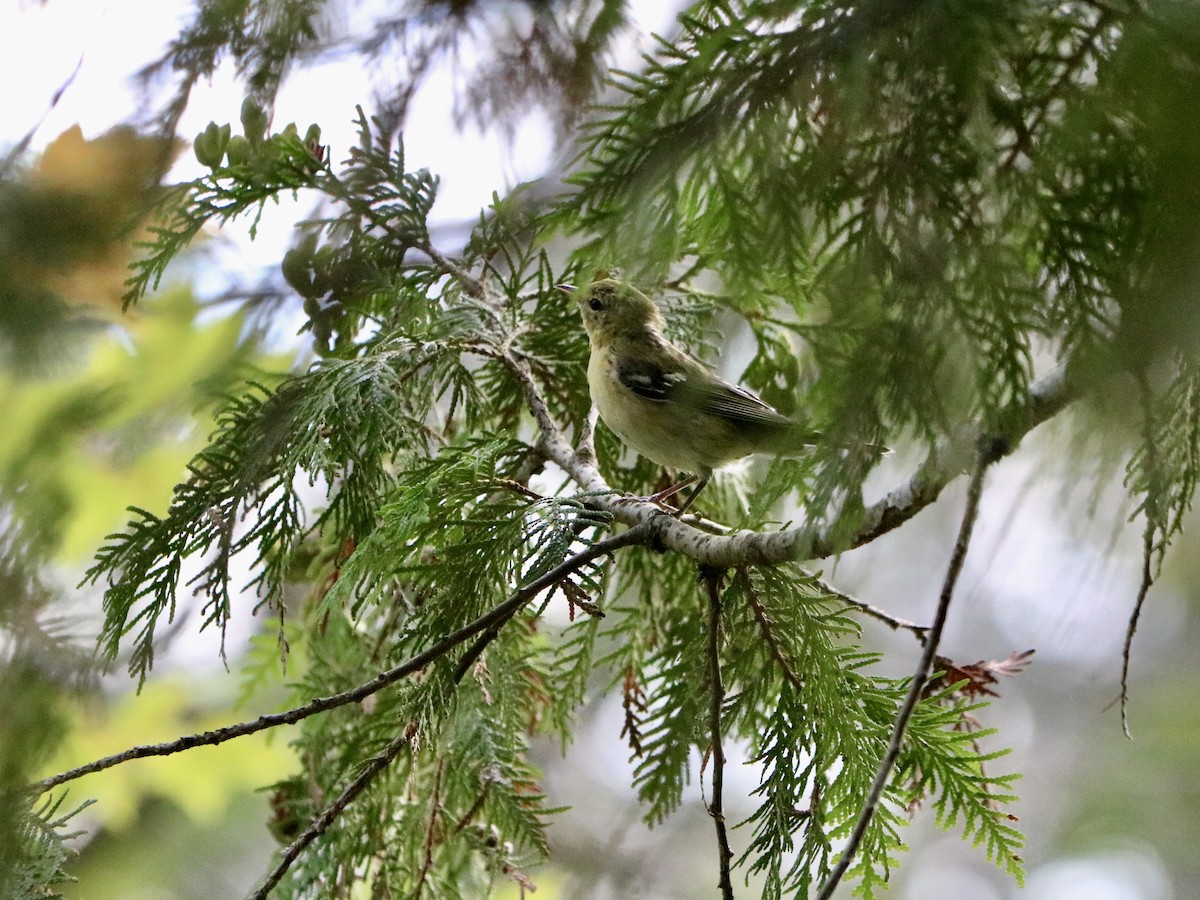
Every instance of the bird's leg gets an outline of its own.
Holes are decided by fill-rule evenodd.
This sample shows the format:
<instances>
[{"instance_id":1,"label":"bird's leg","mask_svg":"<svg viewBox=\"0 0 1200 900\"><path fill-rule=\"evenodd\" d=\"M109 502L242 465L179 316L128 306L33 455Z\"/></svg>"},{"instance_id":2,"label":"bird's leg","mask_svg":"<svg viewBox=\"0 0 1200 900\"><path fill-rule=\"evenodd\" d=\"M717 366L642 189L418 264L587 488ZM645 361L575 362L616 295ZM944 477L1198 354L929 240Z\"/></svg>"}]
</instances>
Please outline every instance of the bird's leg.
<instances>
[{"instance_id":1,"label":"bird's leg","mask_svg":"<svg viewBox=\"0 0 1200 900\"><path fill-rule=\"evenodd\" d=\"M685 501L677 510L673 515L677 518L681 517L690 507L699 494L709 482L711 476L711 472L699 475L698 482ZM697 480L697 476L691 476L686 481L675 487L676 492L692 482Z\"/></svg>"},{"instance_id":2,"label":"bird's leg","mask_svg":"<svg viewBox=\"0 0 1200 900\"><path fill-rule=\"evenodd\" d=\"M679 493L684 489L694 483L697 479L697 475L688 475L684 479L661 490L645 498L649 502L661 505L665 500L669 499Z\"/></svg>"},{"instance_id":3,"label":"bird's leg","mask_svg":"<svg viewBox=\"0 0 1200 900\"><path fill-rule=\"evenodd\" d=\"M713 472L709 470L698 475L694 474L689 475L680 481L643 499L668 511L677 518L683 515L690 507L698 495L709 482ZM679 508L673 510L664 502L675 496L691 485L698 482L685 501Z\"/></svg>"},{"instance_id":4,"label":"bird's leg","mask_svg":"<svg viewBox=\"0 0 1200 900\"><path fill-rule=\"evenodd\" d=\"M690 475L684 479L642 499L646 502L652 503L675 515L679 515L677 511L665 502L696 481L698 476Z\"/></svg>"}]
</instances>

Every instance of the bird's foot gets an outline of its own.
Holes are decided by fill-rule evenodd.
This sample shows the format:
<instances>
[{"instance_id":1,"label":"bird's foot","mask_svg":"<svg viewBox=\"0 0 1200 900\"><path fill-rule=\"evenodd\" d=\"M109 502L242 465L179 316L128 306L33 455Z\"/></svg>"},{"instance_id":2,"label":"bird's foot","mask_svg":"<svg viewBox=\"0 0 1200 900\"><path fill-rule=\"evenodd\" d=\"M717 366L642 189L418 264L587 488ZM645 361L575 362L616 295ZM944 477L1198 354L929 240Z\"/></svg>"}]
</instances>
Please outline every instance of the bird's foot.
<instances>
[{"instance_id":1,"label":"bird's foot","mask_svg":"<svg viewBox=\"0 0 1200 900\"><path fill-rule=\"evenodd\" d=\"M666 502L680 493L697 480L696 476L688 476L687 478L656 493L645 498L646 502L652 503L669 514L677 518L681 516L691 504L696 492L692 493L678 508Z\"/></svg>"}]
</instances>

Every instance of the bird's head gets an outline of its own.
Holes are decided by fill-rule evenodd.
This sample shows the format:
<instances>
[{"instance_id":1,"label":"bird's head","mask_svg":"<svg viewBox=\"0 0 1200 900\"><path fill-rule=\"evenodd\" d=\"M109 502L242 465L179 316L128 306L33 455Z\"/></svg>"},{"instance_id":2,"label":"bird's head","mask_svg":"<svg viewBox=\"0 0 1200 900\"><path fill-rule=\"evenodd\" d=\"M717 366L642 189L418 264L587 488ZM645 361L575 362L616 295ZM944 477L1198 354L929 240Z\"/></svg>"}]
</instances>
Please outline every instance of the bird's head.
<instances>
[{"instance_id":1,"label":"bird's head","mask_svg":"<svg viewBox=\"0 0 1200 900\"><path fill-rule=\"evenodd\" d=\"M558 289L574 297L580 309L585 329L590 338L605 337L609 338L643 333L648 327L659 332L665 323L662 314L657 306L647 297L635 288L616 279L604 278L578 289L570 285L557 285Z\"/></svg>"}]
</instances>

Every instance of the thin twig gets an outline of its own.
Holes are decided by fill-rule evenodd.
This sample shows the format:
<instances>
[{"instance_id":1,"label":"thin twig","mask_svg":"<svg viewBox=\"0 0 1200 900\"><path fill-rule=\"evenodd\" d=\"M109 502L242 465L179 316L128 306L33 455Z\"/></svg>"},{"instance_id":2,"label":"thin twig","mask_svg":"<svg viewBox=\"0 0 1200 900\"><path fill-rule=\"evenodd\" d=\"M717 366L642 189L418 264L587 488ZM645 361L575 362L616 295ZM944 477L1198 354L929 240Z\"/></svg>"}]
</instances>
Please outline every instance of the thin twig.
<instances>
[{"instance_id":1,"label":"thin twig","mask_svg":"<svg viewBox=\"0 0 1200 900\"><path fill-rule=\"evenodd\" d=\"M748 573L742 570L741 574L743 591L762 633L772 657L776 660L784 677L799 694L804 688L803 682L792 666L775 632L775 625L763 605Z\"/></svg>"},{"instance_id":2,"label":"thin twig","mask_svg":"<svg viewBox=\"0 0 1200 900\"><path fill-rule=\"evenodd\" d=\"M420 670L489 625L496 610L493 610L446 637L425 651L365 682L347 691L314 700L285 712L260 716L256 719L196 734L186 735L169 742L133 747L50 777L31 785L30 790L40 793L80 777L107 769L136 759L170 755L186 751L198 746L217 745L236 738L283 725L294 724L312 715L362 700L389 685Z\"/></svg>"},{"instance_id":3,"label":"thin twig","mask_svg":"<svg viewBox=\"0 0 1200 900\"><path fill-rule=\"evenodd\" d=\"M922 626L910 621L896 617L873 605L843 592L822 579L814 577L814 583L824 592L861 611L867 615L888 626L894 631L899 630L909 630L923 645L930 626Z\"/></svg>"},{"instance_id":4,"label":"thin twig","mask_svg":"<svg viewBox=\"0 0 1200 900\"><path fill-rule=\"evenodd\" d=\"M1145 371L1139 371L1136 376L1144 411L1142 431L1146 470L1150 473L1142 512L1146 520L1143 535L1143 553L1141 579L1134 606L1129 618L1123 643L1120 685L1120 707L1122 728L1126 737L1132 739L1128 718L1128 681L1132 644L1146 598L1154 580L1153 562L1158 504L1152 485L1157 475L1158 458L1153 425L1153 396Z\"/></svg>"},{"instance_id":5,"label":"thin twig","mask_svg":"<svg viewBox=\"0 0 1200 900\"><path fill-rule=\"evenodd\" d=\"M708 570L703 575L709 598L708 648L710 683L710 700L709 721L711 736L711 752L713 764L712 785L713 797L708 809L716 828L720 874L719 884L723 900L733 900L734 896L731 878L731 863L732 857L723 810L723 779L725 758L722 741L722 727L721 723L724 694L720 665L721 583L724 573L718 570Z\"/></svg>"},{"instance_id":6,"label":"thin twig","mask_svg":"<svg viewBox=\"0 0 1200 900\"><path fill-rule=\"evenodd\" d=\"M512 374L525 398L526 406L532 415L538 427L539 435L536 447L544 457L564 469L581 489L590 493L600 493L611 490L596 466L594 449L586 442L578 449L572 447L555 421L526 360L520 357L510 349L496 357ZM625 524L633 525L637 522L626 519Z\"/></svg>"},{"instance_id":7,"label":"thin twig","mask_svg":"<svg viewBox=\"0 0 1200 900\"><path fill-rule=\"evenodd\" d=\"M416 732L415 727L411 727L390 742L379 755L370 761L364 769L312 823L301 835L286 848L278 864L269 874L261 886L251 895L250 900L267 900L271 890L276 887L303 850L324 832L336 819L391 763L403 748L409 744Z\"/></svg>"},{"instance_id":8,"label":"thin twig","mask_svg":"<svg viewBox=\"0 0 1200 900\"><path fill-rule=\"evenodd\" d=\"M1094 47L1095 41L1109 24L1112 14L1111 10L1101 8L1096 20L1085 32L1080 43L1070 55L1063 60L1063 69L1043 97L1043 102L1038 106L1030 123L1023 126L1009 153L1000 165L1001 170L1010 168L1015 162L1018 156L1027 151L1036 131L1042 126L1049 114L1052 102L1060 96Z\"/></svg>"},{"instance_id":9,"label":"thin twig","mask_svg":"<svg viewBox=\"0 0 1200 900\"><path fill-rule=\"evenodd\" d=\"M1154 542L1154 525L1148 520L1143 539L1143 554L1141 580L1133 609L1128 620L1122 651L1122 665L1120 681L1120 707L1122 728L1126 737L1132 739L1128 716L1128 701L1129 697L1128 682L1132 644L1146 598L1154 580L1152 561Z\"/></svg>"},{"instance_id":10,"label":"thin twig","mask_svg":"<svg viewBox=\"0 0 1200 900\"><path fill-rule=\"evenodd\" d=\"M433 853L437 828L437 822L441 804L441 788L445 770L445 758L438 762L435 772L431 795L429 821L424 843L423 861L419 872L416 885L413 891L413 898L420 898L433 865Z\"/></svg>"},{"instance_id":11,"label":"thin twig","mask_svg":"<svg viewBox=\"0 0 1200 900\"><path fill-rule=\"evenodd\" d=\"M481 280L473 276L459 265L442 253L427 240L416 245L419 249L433 260L436 265L456 280L471 297L482 300L486 295L486 291Z\"/></svg>"},{"instance_id":12,"label":"thin twig","mask_svg":"<svg viewBox=\"0 0 1200 900\"><path fill-rule=\"evenodd\" d=\"M488 645L498 637L503 623L498 623L497 625L481 634L463 656L456 667L453 676L454 684L460 683L467 673L474 665Z\"/></svg>"},{"instance_id":13,"label":"thin twig","mask_svg":"<svg viewBox=\"0 0 1200 900\"><path fill-rule=\"evenodd\" d=\"M506 367L516 380L525 397L526 405L538 426L544 443L549 440L559 449L573 456L574 452L566 441L534 379L527 362L510 351L496 356Z\"/></svg>"},{"instance_id":14,"label":"thin twig","mask_svg":"<svg viewBox=\"0 0 1200 900\"><path fill-rule=\"evenodd\" d=\"M980 453L968 487L966 503L959 531L945 577L936 612L918 665L913 675L906 698L893 725L889 743L845 848L817 896L817 900L829 900L854 858L891 778L909 720L922 694L923 689L929 677L948 613L954 590L966 556L978 512L985 472L994 457Z\"/></svg>"},{"instance_id":15,"label":"thin twig","mask_svg":"<svg viewBox=\"0 0 1200 900\"><path fill-rule=\"evenodd\" d=\"M34 783L30 788L39 794L74 779L136 759L174 754L199 746L219 744L232 739L282 725L293 724L312 715L362 700L393 683L419 671L476 635L504 622L536 595L586 563L617 548L649 540L654 533L654 523L649 522L643 527L635 527L592 545L516 591L505 601L439 641L425 651L367 681L349 690L313 701L282 713L261 716L254 720L182 737L170 742L134 747Z\"/></svg>"},{"instance_id":16,"label":"thin twig","mask_svg":"<svg viewBox=\"0 0 1200 900\"><path fill-rule=\"evenodd\" d=\"M84 59L82 54L78 59L72 71L65 80L53 94L46 109L38 120L21 139L14 144L10 150L0 162L0 178L7 177L10 171L21 157L28 149L38 130L60 101L62 97L72 84L81 69Z\"/></svg>"}]
</instances>

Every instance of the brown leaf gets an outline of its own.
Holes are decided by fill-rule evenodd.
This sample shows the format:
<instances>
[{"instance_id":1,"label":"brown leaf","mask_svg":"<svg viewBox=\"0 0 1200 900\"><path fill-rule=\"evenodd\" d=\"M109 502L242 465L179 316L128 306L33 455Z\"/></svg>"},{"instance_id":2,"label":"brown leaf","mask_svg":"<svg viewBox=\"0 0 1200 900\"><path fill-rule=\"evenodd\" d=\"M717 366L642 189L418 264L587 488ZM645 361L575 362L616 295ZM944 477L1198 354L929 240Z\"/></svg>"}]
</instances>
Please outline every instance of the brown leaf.
<instances>
[{"instance_id":1,"label":"brown leaf","mask_svg":"<svg viewBox=\"0 0 1200 900\"><path fill-rule=\"evenodd\" d=\"M1035 651L1031 649L1026 651L1014 651L1005 660L993 661L980 660L970 664L958 665L948 658L939 656L935 660L935 668L942 671L942 676L930 680L925 689L925 696L929 696L951 685L959 683L958 693L967 697L999 697L998 693L988 686L998 684L998 676L1014 676L1027 668Z\"/></svg>"},{"instance_id":2,"label":"brown leaf","mask_svg":"<svg viewBox=\"0 0 1200 900\"><path fill-rule=\"evenodd\" d=\"M644 753L641 742L640 723L648 707L645 693L638 682L634 670L630 668L625 671L622 689L622 704L624 712L624 723L620 736L627 739L635 757L639 757Z\"/></svg>"}]
</instances>

